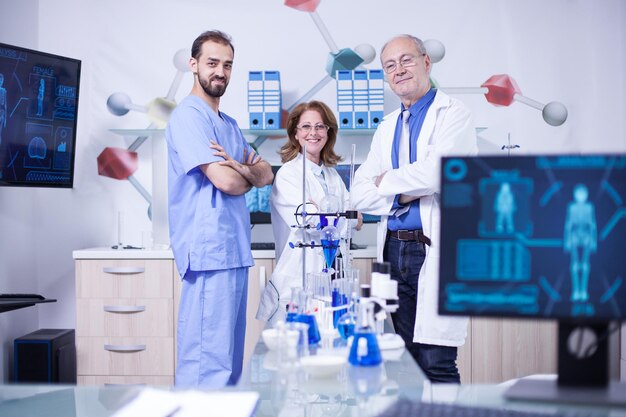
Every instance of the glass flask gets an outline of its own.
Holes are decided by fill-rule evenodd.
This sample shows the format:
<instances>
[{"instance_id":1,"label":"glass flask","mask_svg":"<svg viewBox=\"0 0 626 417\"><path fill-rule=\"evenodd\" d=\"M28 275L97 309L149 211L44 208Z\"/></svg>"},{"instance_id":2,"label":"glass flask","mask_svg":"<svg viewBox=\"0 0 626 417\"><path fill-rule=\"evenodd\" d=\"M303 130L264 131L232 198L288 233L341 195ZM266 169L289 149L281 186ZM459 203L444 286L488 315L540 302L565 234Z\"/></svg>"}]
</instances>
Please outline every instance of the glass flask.
<instances>
[{"instance_id":1,"label":"glass flask","mask_svg":"<svg viewBox=\"0 0 626 417\"><path fill-rule=\"evenodd\" d=\"M327 214L335 214L340 213L342 204L340 199L336 195L332 194L326 194L320 202L319 207L319 212ZM326 215L320 215L320 225L322 228L329 225L328 219Z\"/></svg>"},{"instance_id":2,"label":"glass flask","mask_svg":"<svg viewBox=\"0 0 626 417\"><path fill-rule=\"evenodd\" d=\"M337 329L340 335L343 340L347 340L349 337L354 335L354 331L357 323L357 311L356 306L357 300L356 293L352 293L352 299L350 303L350 307L347 312L340 316L337 321Z\"/></svg>"},{"instance_id":3,"label":"glass flask","mask_svg":"<svg viewBox=\"0 0 626 417\"><path fill-rule=\"evenodd\" d=\"M308 324L308 339L309 345L315 345L320 342L321 338L316 318L314 314L310 311L309 304L309 294L305 291L297 287L292 287L292 293L291 300L289 304L286 320L288 322L298 322Z\"/></svg>"},{"instance_id":4,"label":"glass flask","mask_svg":"<svg viewBox=\"0 0 626 417\"><path fill-rule=\"evenodd\" d=\"M368 298L362 297L359 303L359 310L357 320L357 324L355 328L349 356L349 363L356 366L375 366L382 363L382 356L378 344L375 330L374 311L374 304Z\"/></svg>"}]
</instances>

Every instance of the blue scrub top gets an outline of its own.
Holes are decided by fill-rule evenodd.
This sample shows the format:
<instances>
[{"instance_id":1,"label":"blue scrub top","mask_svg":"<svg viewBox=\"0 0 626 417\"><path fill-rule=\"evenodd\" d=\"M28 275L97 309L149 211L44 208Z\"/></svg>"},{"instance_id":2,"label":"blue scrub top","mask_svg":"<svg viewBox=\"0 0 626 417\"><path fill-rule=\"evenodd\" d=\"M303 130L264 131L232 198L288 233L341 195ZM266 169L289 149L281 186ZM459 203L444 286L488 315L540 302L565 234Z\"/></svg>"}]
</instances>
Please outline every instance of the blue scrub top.
<instances>
[{"instance_id":1,"label":"blue scrub top","mask_svg":"<svg viewBox=\"0 0 626 417\"><path fill-rule=\"evenodd\" d=\"M248 154L253 150L244 137L235 120L222 112L218 115L199 97L189 94L172 112L166 130L166 139L168 147L168 187L170 241L179 273L182 278L188 270L199 271L210 271L252 266L254 264L250 247L250 219L244 195L235 196L224 193L217 189L200 169L200 165L224 160L212 154L216 151L210 148L211 140L217 141L234 160L243 161L243 149L247 149Z\"/></svg>"}]
</instances>

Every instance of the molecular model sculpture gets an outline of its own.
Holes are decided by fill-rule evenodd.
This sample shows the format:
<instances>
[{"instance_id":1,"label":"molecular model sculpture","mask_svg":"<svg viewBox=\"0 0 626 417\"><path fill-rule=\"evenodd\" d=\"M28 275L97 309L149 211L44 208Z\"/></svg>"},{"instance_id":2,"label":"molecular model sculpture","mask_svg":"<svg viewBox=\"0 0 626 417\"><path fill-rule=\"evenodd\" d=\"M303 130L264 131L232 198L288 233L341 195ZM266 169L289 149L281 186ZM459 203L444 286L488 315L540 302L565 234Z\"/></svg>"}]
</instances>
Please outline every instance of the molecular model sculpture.
<instances>
[{"instance_id":1,"label":"molecular model sculpture","mask_svg":"<svg viewBox=\"0 0 626 417\"><path fill-rule=\"evenodd\" d=\"M117 92L110 95L107 101L107 109L116 116L123 116L131 110L146 113L150 121L146 129L161 129L165 127L171 113L176 106L174 98L185 72L191 71L188 66L189 50L181 49L174 54L173 63L177 71L170 87L165 97L157 97L144 106L133 103L130 97L122 92ZM152 196L133 176L138 167L138 161L137 150L150 136L138 136L127 149L112 147L106 147L97 158L99 175L105 176L118 180L128 180L149 204L148 211L148 217L152 220Z\"/></svg>"}]
</instances>

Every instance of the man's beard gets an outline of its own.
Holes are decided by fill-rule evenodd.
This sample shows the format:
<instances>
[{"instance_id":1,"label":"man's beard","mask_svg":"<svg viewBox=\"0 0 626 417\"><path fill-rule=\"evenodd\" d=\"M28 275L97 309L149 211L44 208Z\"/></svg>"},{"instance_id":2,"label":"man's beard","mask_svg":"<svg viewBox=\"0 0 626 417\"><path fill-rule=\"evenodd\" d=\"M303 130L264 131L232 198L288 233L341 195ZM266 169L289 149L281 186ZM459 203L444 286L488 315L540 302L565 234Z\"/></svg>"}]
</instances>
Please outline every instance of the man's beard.
<instances>
[{"instance_id":1,"label":"man's beard","mask_svg":"<svg viewBox=\"0 0 626 417\"><path fill-rule=\"evenodd\" d=\"M210 79L208 80L199 79L200 84L206 94L211 97L218 98L222 96L225 92L228 83L224 77L224 85L212 85Z\"/></svg>"}]
</instances>

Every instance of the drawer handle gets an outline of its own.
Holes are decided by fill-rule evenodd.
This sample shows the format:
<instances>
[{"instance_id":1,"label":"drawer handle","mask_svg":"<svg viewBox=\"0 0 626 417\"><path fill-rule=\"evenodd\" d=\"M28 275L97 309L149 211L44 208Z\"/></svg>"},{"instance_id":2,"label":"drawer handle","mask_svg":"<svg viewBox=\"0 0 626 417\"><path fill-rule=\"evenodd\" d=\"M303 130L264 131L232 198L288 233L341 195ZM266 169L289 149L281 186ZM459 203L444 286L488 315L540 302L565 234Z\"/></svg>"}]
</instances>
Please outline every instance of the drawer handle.
<instances>
[{"instance_id":1,"label":"drawer handle","mask_svg":"<svg viewBox=\"0 0 626 417\"><path fill-rule=\"evenodd\" d=\"M117 352L133 352L142 351L146 349L146 345L113 345L105 344L104 347L105 350Z\"/></svg>"},{"instance_id":2,"label":"drawer handle","mask_svg":"<svg viewBox=\"0 0 626 417\"><path fill-rule=\"evenodd\" d=\"M144 267L104 267L103 272L111 274L138 274L146 272Z\"/></svg>"},{"instance_id":3,"label":"drawer handle","mask_svg":"<svg viewBox=\"0 0 626 417\"><path fill-rule=\"evenodd\" d=\"M141 312L146 310L146 306L104 306L103 308L105 312L118 313L134 313Z\"/></svg>"}]
</instances>

